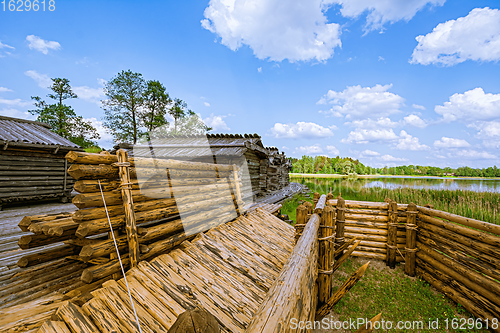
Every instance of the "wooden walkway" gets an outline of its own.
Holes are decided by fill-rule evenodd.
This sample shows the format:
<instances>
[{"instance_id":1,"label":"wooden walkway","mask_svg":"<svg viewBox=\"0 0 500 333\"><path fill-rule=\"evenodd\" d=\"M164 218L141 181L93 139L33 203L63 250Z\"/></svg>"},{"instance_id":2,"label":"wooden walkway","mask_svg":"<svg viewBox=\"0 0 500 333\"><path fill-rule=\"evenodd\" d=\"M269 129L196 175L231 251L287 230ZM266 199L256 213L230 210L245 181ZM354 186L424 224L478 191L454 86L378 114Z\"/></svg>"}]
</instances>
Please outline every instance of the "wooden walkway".
<instances>
[{"instance_id":1,"label":"wooden walkway","mask_svg":"<svg viewBox=\"0 0 500 333\"><path fill-rule=\"evenodd\" d=\"M127 279L143 333L167 332L178 316L186 310L198 306L213 314L222 326L222 332L244 332L250 321L293 250L295 229L266 211L260 208L231 222L199 235L190 242L184 242L180 248L158 257L149 262L143 261L135 268L127 272ZM126 291L125 280L116 281L112 280L104 283L102 288L92 292L93 298L81 307L68 302L57 302L36 307L46 314L52 314L56 308L56 314L52 318L58 322L45 322L39 332L138 332L129 297ZM8 332L20 331L18 326L10 328L3 325L0 318L0 328ZM37 332L40 320L37 325L33 322L24 328ZM30 316L43 316L32 311L28 311Z\"/></svg>"}]
</instances>

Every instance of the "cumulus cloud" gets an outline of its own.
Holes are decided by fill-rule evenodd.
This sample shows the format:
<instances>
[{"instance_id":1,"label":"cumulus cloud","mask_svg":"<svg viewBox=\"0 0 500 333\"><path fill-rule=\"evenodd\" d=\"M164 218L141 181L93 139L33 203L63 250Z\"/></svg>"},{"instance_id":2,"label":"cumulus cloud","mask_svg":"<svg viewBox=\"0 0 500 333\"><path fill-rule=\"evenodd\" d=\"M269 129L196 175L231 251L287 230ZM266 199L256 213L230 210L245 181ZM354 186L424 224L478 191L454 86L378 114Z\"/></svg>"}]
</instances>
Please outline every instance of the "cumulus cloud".
<instances>
[{"instance_id":1,"label":"cumulus cloud","mask_svg":"<svg viewBox=\"0 0 500 333\"><path fill-rule=\"evenodd\" d=\"M30 120L35 120L36 116L30 114L29 112L25 111L21 111L17 109L13 108L5 108L0 110L0 115L10 117L25 119Z\"/></svg>"},{"instance_id":2,"label":"cumulus cloud","mask_svg":"<svg viewBox=\"0 0 500 333\"><path fill-rule=\"evenodd\" d=\"M80 99L94 103L99 104L97 105L101 106L101 100L105 95L104 90L101 86L101 88L93 88L86 86L78 86L72 88L74 92L78 97Z\"/></svg>"},{"instance_id":3,"label":"cumulus cloud","mask_svg":"<svg viewBox=\"0 0 500 333\"><path fill-rule=\"evenodd\" d=\"M483 140L483 144L488 147L500 148L500 121L490 121L486 122L482 121L480 122L476 122L467 126L474 128L478 130L476 137Z\"/></svg>"},{"instance_id":4,"label":"cumulus cloud","mask_svg":"<svg viewBox=\"0 0 500 333\"><path fill-rule=\"evenodd\" d=\"M380 153L379 153L375 151L369 150L363 150L365 151L361 152L360 157L369 157L380 156Z\"/></svg>"},{"instance_id":5,"label":"cumulus cloud","mask_svg":"<svg viewBox=\"0 0 500 333\"><path fill-rule=\"evenodd\" d=\"M33 104L31 101L27 101L19 99L8 99L0 98L0 104L2 104L6 105L10 107L24 107L33 106Z\"/></svg>"},{"instance_id":6,"label":"cumulus cloud","mask_svg":"<svg viewBox=\"0 0 500 333\"><path fill-rule=\"evenodd\" d=\"M400 107L403 106L404 98L388 91L393 84L383 85L378 84L373 87L349 86L343 91L339 92L330 90L316 103L321 104L328 104L332 105L331 109L327 111L322 111L322 113L331 114L335 116L340 116L344 115L348 118L383 117L400 112Z\"/></svg>"},{"instance_id":7,"label":"cumulus cloud","mask_svg":"<svg viewBox=\"0 0 500 333\"><path fill-rule=\"evenodd\" d=\"M58 42L44 40L37 36L33 35L29 35L25 38L29 43L29 48L32 49L36 50L43 53L44 54L48 54L49 50L58 50L62 47L61 46Z\"/></svg>"},{"instance_id":8,"label":"cumulus cloud","mask_svg":"<svg viewBox=\"0 0 500 333\"><path fill-rule=\"evenodd\" d=\"M436 26L430 34L422 35L416 37L418 44L414 50L411 58L410 63L423 65L436 64L450 66L458 64L468 60L479 61L496 61L500 60L500 10L487 8L474 8L467 16L441 23Z\"/></svg>"},{"instance_id":9,"label":"cumulus cloud","mask_svg":"<svg viewBox=\"0 0 500 333\"><path fill-rule=\"evenodd\" d=\"M295 124L288 124L276 123L271 130L271 134L276 138L295 139L299 139L324 138L333 136L334 134L332 130L337 128L334 126L324 127L315 123L309 122L298 122Z\"/></svg>"},{"instance_id":10,"label":"cumulus cloud","mask_svg":"<svg viewBox=\"0 0 500 333\"><path fill-rule=\"evenodd\" d=\"M426 110L425 106L420 105L416 104L412 104L412 107L416 109L425 110Z\"/></svg>"},{"instance_id":11,"label":"cumulus cloud","mask_svg":"<svg viewBox=\"0 0 500 333\"><path fill-rule=\"evenodd\" d=\"M339 154L339 150L334 146L328 145L326 148L327 152L331 155L334 156L338 156Z\"/></svg>"},{"instance_id":12,"label":"cumulus cloud","mask_svg":"<svg viewBox=\"0 0 500 333\"><path fill-rule=\"evenodd\" d=\"M204 104L206 107L210 107L210 104L208 102L204 102Z\"/></svg>"},{"instance_id":13,"label":"cumulus cloud","mask_svg":"<svg viewBox=\"0 0 500 333\"><path fill-rule=\"evenodd\" d=\"M4 87L0 87L0 92L12 92L12 90Z\"/></svg>"},{"instance_id":14,"label":"cumulus cloud","mask_svg":"<svg viewBox=\"0 0 500 333\"><path fill-rule=\"evenodd\" d=\"M409 160L405 158L401 158L395 157L391 155L386 154L386 155L381 156L379 159L386 162L398 162L407 161Z\"/></svg>"},{"instance_id":15,"label":"cumulus cloud","mask_svg":"<svg viewBox=\"0 0 500 333\"><path fill-rule=\"evenodd\" d=\"M316 145L308 146L304 146L296 147L294 151L292 152L295 154L302 154L306 155L317 154L324 152L323 151L319 144L314 144Z\"/></svg>"},{"instance_id":16,"label":"cumulus cloud","mask_svg":"<svg viewBox=\"0 0 500 333\"><path fill-rule=\"evenodd\" d=\"M445 137L440 138L442 139L434 141L434 146L437 148L458 148L469 147L470 145L466 140L453 138Z\"/></svg>"},{"instance_id":17,"label":"cumulus cloud","mask_svg":"<svg viewBox=\"0 0 500 333\"><path fill-rule=\"evenodd\" d=\"M401 130L400 135L398 142L395 147L396 149L403 150L411 150L413 151L426 150L430 149L430 147L424 144L420 144L419 139L420 138L414 137L406 132L407 131Z\"/></svg>"},{"instance_id":18,"label":"cumulus cloud","mask_svg":"<svg viewBox=\"0 0 500 333\"><path fill-rule=\"evenodd\" d=\"M401 20L408 21L414 17L416 13L428 5L433 6L440 6L444 4L446 0L407 0L403 1L399 0L334 0L331 2L339 4L342 6L340 10L342 15L346 17L356 18L362 14L367 13L366 24L364 28L365 32L376 30L381 30L386 23L394 23Z\"/></svg>"},{"instance_id":19,"label":"cumulus cloud","mask_svg":"<svg viewBox=\"0 0 500 333\"><path fill-rule=\"evenodd\" d=\"M356 128L374 129L387 128L393 128L398 126L398 122L394 122L390 119L386 117L381 117L375 120L370 118L359 120L355 120L351 122L346 122L345 125L350 125Z\"/></svg>"},{"instance_id":20,"label":"cumulus cloud","mask_svg":"<svg viewBox=\"0 0 500 333\"><path fill-rule=\"evenodd\" d=\"M49 76L45 74L41 74L34 70L29 70L24 73L24 74L36 81L40 88L47 88L51 86L52 85L52 81Z\"/></svg>"},{"instance_id":21,"label":"cumulus cloud","mask_svg":"<svg viewBox=\"0 0 500 333\"><path fill-rule=\"evenodd\" d=\"M227 126L226 121L222 120L228 116L222 115L217 115L217 116L212 113L210 116L204 119L203 120L206 126L210 127L215 131L228 131L231 129Z\"/></svg>"},{"instance_id":22,"label":"cumulus cloud","mask_svg":"<svg viewBox=\"0 0 500 333\"><path fill-rule=\"evenodd\" d=\"M286 2L279 0L211 0L204 12L204 18L201 22L202 27L219 36L222 44L235 51L245 44L252 49L256 57L260 59L267 59L278 62L287 59L291 62L314 60L325 61L333 56L335 47L341 47L340 34L340 25L335 23L329 23L325 14L329 3L322 0L298 0Z\"/></svg>"},{"instance_id":23,"label":"cumulus cloud","mask_svg":"<svg viewBox=\"0 0 500 333\"><path fill-rule=\"evenodd\" d=\"M460 157L460 158L473 160L480 159L494 159L498 158L494 155L490 153L485 151L469 150L463 150L452 153L449 153L448 156L451 157Z\"/></svg>"},{"instance_id":24,"label":"cumulus cloud","mask_svg":"<svg viewBox=\"0 0 500 333\"><path fill-rule=\"evenodd\" d=\"M500 94L485 93L482 88L475 88L462 94L458 93L453 94L449 99L449 101L435 107L435 112L443 116L444 121L448 122L457 120L466 121L486 121L500 118Z\"/></svg>"},{"instance_id":25,"label":"cumulus cloud","mask_svg":"<svg viewBox=\"0 0 500 333\"><path fill-rule=\"evenodd\" d=\"M393 141L398 139L398 136L394 133L393 129L357 129L350 132L347 138L340 141L343 143L348 143L365 144L371 142L376 142Z\"/></svg>"},{"instance_id":26,"label":"cumulus cloud","mask_svg":"<svg viewBox=\"0 0 500 333\"><path fill-rule=\"evenodd\" d=\"M408 125L409 125L420 128L425 128L427 125L428 124L417 115L413 114L410 115L406 116L403 120L403 124Z\"/></svg>"}]
</instances>

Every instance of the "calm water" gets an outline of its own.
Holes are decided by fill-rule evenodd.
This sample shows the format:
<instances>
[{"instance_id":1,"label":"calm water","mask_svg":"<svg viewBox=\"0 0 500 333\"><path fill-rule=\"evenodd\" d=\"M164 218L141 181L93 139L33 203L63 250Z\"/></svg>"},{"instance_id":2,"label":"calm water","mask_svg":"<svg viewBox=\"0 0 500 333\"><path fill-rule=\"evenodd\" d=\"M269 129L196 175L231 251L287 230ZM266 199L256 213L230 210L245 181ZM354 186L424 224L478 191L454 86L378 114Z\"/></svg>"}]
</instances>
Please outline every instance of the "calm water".
<instances>
[{"instance_id":1,"label":"calm water","mask_svg":"<svg viewBox=\"0 0 500 333\"><path fill-rule=\"evenodd\" d=\"M373 187L378 187L392 189L407 187L419 189L459 190L469 190L479 192L493 192L500 193L500 179L472 179L454 178L456 179L433 177L420 177L416 178L406 177L381 177L379 178L370 178L366 179L362 178L352 179L342 178L344 179L326 178L292 178L293 182L302 182L303 179L307 182L312 182L317 185L321 185L328 189L332 187L333 192L337 192L339 188L350 186L357 189L364 187L368 188Z\"/></svg>"}]
</instances>

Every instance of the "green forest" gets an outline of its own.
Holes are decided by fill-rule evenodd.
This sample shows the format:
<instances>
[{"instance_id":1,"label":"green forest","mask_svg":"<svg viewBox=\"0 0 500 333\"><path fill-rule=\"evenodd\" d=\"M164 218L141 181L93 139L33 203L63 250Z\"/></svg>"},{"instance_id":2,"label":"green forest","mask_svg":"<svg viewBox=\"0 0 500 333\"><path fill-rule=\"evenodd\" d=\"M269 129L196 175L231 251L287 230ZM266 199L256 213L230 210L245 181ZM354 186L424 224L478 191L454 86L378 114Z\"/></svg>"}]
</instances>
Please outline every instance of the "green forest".
<instances>
[{"instance_id":1,"label":"green forest","mask_svg":"<svg viewBox=\"0 0 500 333\"><path fill-rule=\"evenodd\" d=\"M404 175L427 176L447 176L470 177L500 177L500 169L495 166L486 168L471 168L466 166L457 168L446 167L444 168L429 166L411 165L407 165L392 167L375 168L363 165L359 160L346 157L342 158L338 156L334 158L323 156L309 157L311 156L302 156L302 159L290 158L292 165L292 173L323 174L361 175L381 174L382 175Z\"/></svg>"}]
</instances>

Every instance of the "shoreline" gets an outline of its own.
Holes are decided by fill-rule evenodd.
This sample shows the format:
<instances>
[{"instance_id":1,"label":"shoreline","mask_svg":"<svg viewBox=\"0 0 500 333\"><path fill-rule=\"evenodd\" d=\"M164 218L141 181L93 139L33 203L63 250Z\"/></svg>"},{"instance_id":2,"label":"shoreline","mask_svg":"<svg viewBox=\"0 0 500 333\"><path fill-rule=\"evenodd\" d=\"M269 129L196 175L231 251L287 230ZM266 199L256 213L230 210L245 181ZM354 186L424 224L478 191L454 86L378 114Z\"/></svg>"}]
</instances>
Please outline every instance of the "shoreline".
<instances>
[{"instance_id":1,"label":"shoreline","mask_svg":"<svg viewBox=\"0 0 500 333\"><path fill-rule=\"evenodd\" d=\"M444 177L436 176L432 176L424 175L426 176L412 175L382 175L378 174L374 175L358 175L354 177L352 176L336 174L309 174L289 173L289 177L302 178L355 178L363 178L367 179L372 178L422 178L450 180L500 180L500 177L464 177L450 176Z\"/></svg>"}]
</instances>

